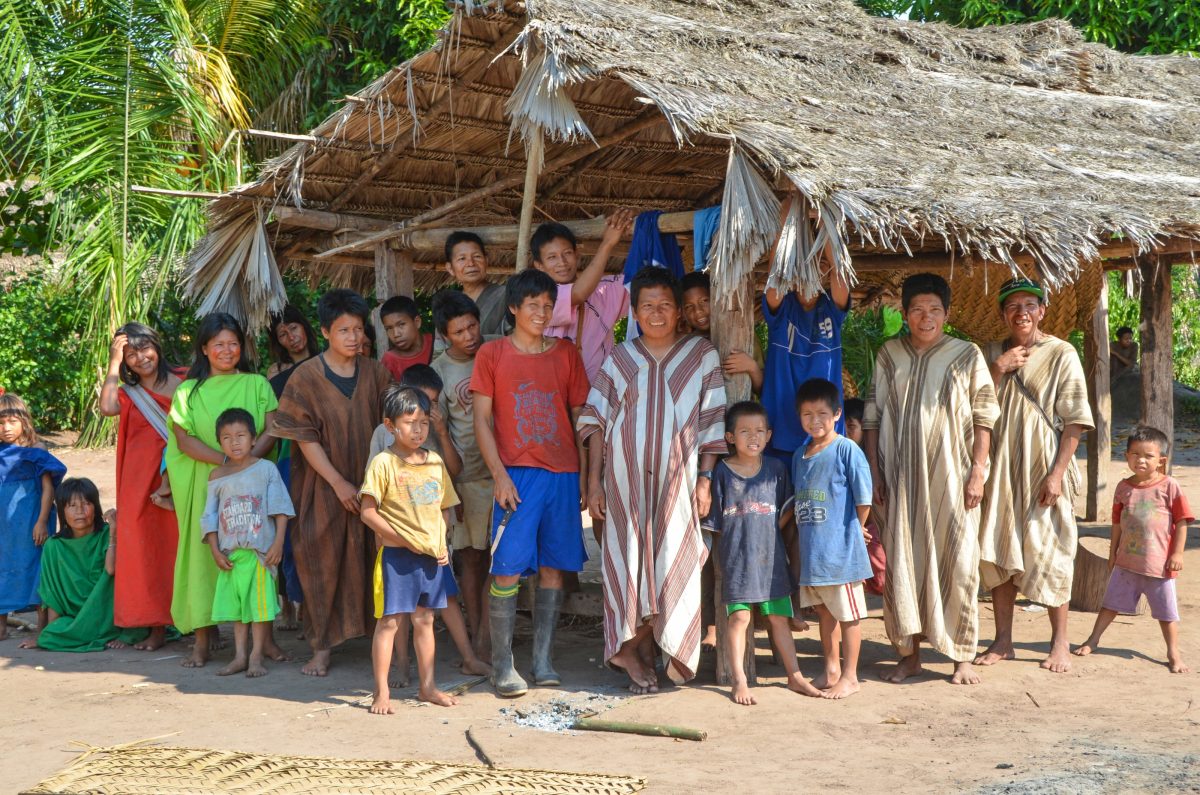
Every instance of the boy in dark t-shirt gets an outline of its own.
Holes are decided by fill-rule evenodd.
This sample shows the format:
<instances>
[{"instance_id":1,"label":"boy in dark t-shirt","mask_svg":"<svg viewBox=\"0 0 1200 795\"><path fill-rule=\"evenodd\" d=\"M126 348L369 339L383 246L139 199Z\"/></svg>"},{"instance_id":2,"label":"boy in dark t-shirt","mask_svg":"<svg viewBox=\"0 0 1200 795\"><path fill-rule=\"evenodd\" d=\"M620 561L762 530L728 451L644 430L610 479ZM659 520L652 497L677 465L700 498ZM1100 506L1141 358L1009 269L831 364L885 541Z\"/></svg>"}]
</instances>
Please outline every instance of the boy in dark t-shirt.
<instances>
[{"instance_id":1,"label":"boy in dark t-shirt","mask_svg":"<svg viewBox=\"0 0 1200 795\"><path fill-rule=\"evenodd\" d=\"M726 439L735 452L717 464L712 473L711 508L701 527L717 535L716 553L723 577L722 599L728 614L727 652L733 671L732 699L738 704L753 705L757 701L750 693L743 665L747 629L754 605L769 621L771 639L788 675L788 689L817 698L822 694L799 673L789 619L793 616L790 594L794 587L782 530L790 519L791 488L787 470L779 461L762 455L772 437L764 408L756 402L744 401L733 405L726 414Z\"/></svg>"}]
</instances>

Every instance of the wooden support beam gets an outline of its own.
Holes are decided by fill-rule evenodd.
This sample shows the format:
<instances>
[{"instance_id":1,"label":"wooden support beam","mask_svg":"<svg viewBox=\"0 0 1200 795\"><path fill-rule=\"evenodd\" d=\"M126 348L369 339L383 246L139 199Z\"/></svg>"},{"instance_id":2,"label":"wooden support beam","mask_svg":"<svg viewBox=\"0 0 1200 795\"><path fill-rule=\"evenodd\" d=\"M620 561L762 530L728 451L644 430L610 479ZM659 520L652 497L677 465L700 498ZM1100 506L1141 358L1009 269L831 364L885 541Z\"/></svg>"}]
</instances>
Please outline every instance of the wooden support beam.
<instances>
[{"instance_id":1,"label":"wooden support beam","mask_svg":"<svg viewBox=\"0 0 1200 795\"><path fill-rule=\"evenodd\" d=\"M358 241L339 246L322 253L318 258L373 246L377 242L398 237L449 214L477 203L492 196L520 185L525 181L525 174L519 174L500 179L485 187L475 190L447 203L418 215L409 220L393 224L391 228L365 237ZM650 108L631 123L596 141L597 148L602 148L630 137L661 122L662 118L656 108ZM550 173L573 163L584 157L592 151L583 146L575 146L545 164L542 173Z\"/></svg>"},{"instance_id":2,"label":"wooden support beam","mask_svg":"<svg viewBox=\"0 0 1200 795\"><path fill-rule=\"evenodd\" d=\"M395 251L395 279L397 294L409 297L415 297L413 257L409 251Z\"/></svg>"},{"instance_id":3,"label":"wooden support beam","mask_svg":"<svg viewBox=\"0 0 1200 795\"><path fill-rule=\"evenodd\" d=\"M390 227L392 222L387 220L355 215L300 208L285 205L274 208L273 215L281 225L328 231L352 230L374 232Z\"/></svg>"},{"instance_id":4,"label":"wooden support beam","mask_svg":"<svg viewBox=\"0 0 1200 795\"><path fill-rule=\"evenodd\" d=\"M529 249L533 212L537 197L537 184L542 165L544 152L544 137L541 129L537 128L532 134L532 139L527 142L527 159L518 232L515 269L518 273L529 266Z\"/></svg>"},{"instance_id":5,"label":"wooden support beam","mask_svg":"<svg viewBox=\"0 0 1200 795\"><path fill-rule=\"evenodd\" d=\"M1142 276L1140 305L1141 311L1140 339L1141 405L1140 423L1154 427L1166 434L1168 439L1174 439L1174 400L1172 294L1172 267L1158 256L1143 257L1139 268ZM1168 472L1171 458L1168 454Z\"/></svg>"},{"instance_id":6,"label":"wooden support beam","mask_svg":"<svg viewBox=\"0 0 1200 795\"><path fill-rule=\"evenodd\" d=\"M388 348L386 330L383 325L379 309L385 301L397 294L395 261L396 253L388 244L382 243L374 247L374 266L376 307L372 310L370 318L375 330L375 358L380 361Z\"/></svg>"},{"instance_id":7,"label":"wooden support beam","mask_svg":"<svg viewBox=\"0 0 1200 795\"><path fill-rule=\"evenodd\" d=\"M396 162L412 143L413 136L406 136L397 140L390 151L374 160L363 172L332 201L329 207L331 211L338 211L365 186L371 182L378 174ZM500 36L491 48L475 52L461 73L452 77L450 82L459 83L464 81L471 82L482 76L495 56L507 49L524 29L523 25L513 24L509 30ZM427 121L435 119L450 107L454 95L448 85L443 95L429 106L423 115Z\"/></svg>"},{"instance_id":8,"label":"wooden support beam","mask_svg":"<svg viewBox=\"0 0 1200 795\"><path fill-rule=\"evenodd\" d=\"M1087 489L1084 519L1090 522L1100 521L1111 504L1111 492L1108 485L1110 464L1112 455L1112 421L1110 367L1110 342L1108 324L1108 297L1107 276L1103 281L1095 310L1085 331L1084 346L1084 363L1089 402L1095 427L1087 436Z\"/></svg>"}]
</instances>

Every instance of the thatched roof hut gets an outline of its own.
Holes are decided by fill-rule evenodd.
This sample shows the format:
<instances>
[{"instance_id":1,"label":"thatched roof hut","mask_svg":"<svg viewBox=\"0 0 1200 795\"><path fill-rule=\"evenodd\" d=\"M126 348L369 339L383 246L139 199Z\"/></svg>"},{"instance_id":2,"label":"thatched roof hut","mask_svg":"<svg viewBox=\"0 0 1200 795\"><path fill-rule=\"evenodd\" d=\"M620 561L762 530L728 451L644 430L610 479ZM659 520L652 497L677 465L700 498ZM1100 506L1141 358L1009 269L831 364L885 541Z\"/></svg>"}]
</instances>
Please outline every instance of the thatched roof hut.
<instances>
[{"instance_id":1,"label":"thatched roof hut","mask_svg":"<svg viewBox=\"0 0 1200 795\"><path fill-rule=\"evenodd\" d=\"M679 212L723 201L726 208L713 272L717 285L735 285L778 233L777 197L792 189L806 197L819 234L833 238L840 268L867 281L886 282L897 269L952 267L959 282L1004 278L1009 270L1029 271L1060 290L1104 258L1124 265L1138 252L1188 252L1200 229L1200 62L1186 57L1132 57L1084 41L1076 30L1061 22L971 30L869 17L849 0L548 0L462 1L437 46L395 69L346 101L341 110L262 168L258 179L213 202L211 232L190 258L189 288L211 307L231 308L255 325L283 300L277 268L296 268L363 287L372 283L377 247L412 255L421 286L436 287L440 250L438 229L489 225L494 265L513 266L528 150L546 165L534 174L533 219L585 220L615 205ZM810 283L814 276L801 234L799 249L777 255L770 278L783 286ZM1090 312L1095 292L1090 290L1079 310Z\"/></svg>"}]
</instances>

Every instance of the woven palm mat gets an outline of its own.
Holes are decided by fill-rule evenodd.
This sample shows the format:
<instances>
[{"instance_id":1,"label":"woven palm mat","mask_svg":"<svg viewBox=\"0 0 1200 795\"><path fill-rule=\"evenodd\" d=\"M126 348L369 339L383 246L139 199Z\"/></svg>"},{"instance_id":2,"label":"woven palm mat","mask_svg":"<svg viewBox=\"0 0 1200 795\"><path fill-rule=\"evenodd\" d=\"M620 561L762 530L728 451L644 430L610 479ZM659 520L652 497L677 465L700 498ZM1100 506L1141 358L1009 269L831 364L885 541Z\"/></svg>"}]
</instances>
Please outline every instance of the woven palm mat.
<instances>
[{"instance_id":1,"label":"woven palm mat","mask_svg":"<svg viewBox=\"0 0 1200 795\"><path fill-rule=\"evenodd\" d=\"M419 761L376 761L254 754L216 750L136 745L91 749L75 760L66 770L38 784L22 795L202 795L233 793L246 795L354 793L486 794L493 793L508 795L537 794L623 795L640 791L646 786L643 779L596 774L514 769L492 769L482 766Z\"/></svg>"}]
</instances>

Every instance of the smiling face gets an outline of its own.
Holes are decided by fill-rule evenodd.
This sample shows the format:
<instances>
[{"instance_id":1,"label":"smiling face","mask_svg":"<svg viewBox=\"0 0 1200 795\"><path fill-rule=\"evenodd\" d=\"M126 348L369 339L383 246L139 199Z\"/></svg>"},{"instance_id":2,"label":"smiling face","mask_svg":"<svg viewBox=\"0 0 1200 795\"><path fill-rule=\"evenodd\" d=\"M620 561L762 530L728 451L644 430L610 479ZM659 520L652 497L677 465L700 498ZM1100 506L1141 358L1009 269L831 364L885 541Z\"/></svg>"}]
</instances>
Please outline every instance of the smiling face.
<instances>
[{"instance_id":1,"label":"smiling face","mask_svg":"<svg viewBox=\"0 0 1200 795\"><path fill-rule=\"evenodd\" d=\"M89 501L76 493L63 507L63 521L76 537L92 532L95 527L95 506Z\"/></svg>"},{"instance_id":2,"label":"smiling face","mask_svg":"<svg viewBox=\"0 0 1200 795\"><path fill-rule=\"evenodd\" d=\"M841 411L833 409L825 400L803 401L798 408L802 429L812 437L812 442L819 445L830 440L836 432L835 427L837 421L841 415Z\"/></svg>"},{"instance_id":3,"label":"smiling face","mask_svg":"<svg viewBox=\"0 0 1200 795\"><path fill-rule=\"evenodd\" d=\"M1165 457L1159 445L1151 441L1134 441L1129 446L1126 452L1126 458L1127 464L1138 482L1152 479L1159 472Z\"/></svg>"},{"instance_id":4,"label":"smiling face","mask_svg":"<svg viewBox=\"0 0 1200 795\"><path fill-rule=\"evenodd\" d=\"M445 337L448 343L450 353L455 357L461 359L471 358L475 356L482 342L482 336L478 319L471 314L464 314L449 320L446 325Z\"/></svg>"},{"instance_id":5,"label":"smiling face","mask_svg":"<svg viewBox=\"0 0 1200 795\"><path fill-rule=\"evenodd\" d=\"M524 298L519 306L508 308L514 313L514 326L524 334L532 336L542 336L553 314L554 299L548 292L538 295Z\"/></svg>"},{"instance_id":6,"label":"smiling face","mask_svg":"<svg viewBox=\"0 0 1200 795\"><path fill-rule=\"evenodd\" d=\"M126 343L123 358L123 362L130 371L143 381L155 381L158 376L159 355L153 345L146 345L140 348L136 348Z\"/></svg>"},{"instance_id":7,"label":"smiling face","mask_svg":"<svg viewBox=\"0 0 1200 795\"><path fill-rule=\"evenodd\" d=\"M677 327L680 315L674 292L670 288L663 286L649 286L639 289L634 310L634 315L643 335L648 341L661 342L673 340L677 335Z\"/></svg>"},{"instance_id":8,"label":"smiling face","mask_svg":"<svg viewBox=\"0 0 1200 795\"><path fill-rule=\"evenodd\" d=\"M925 348L939 341L944 334L944 326L949 316L938 295L930 293L923 293L912 297L904 314L904 318L910 330L912 341L918 348Z\"/></svg>"},{"instance_id":9,"label":"smiling face","mask_svg":"<svg viewBox=\"0 0 1200 795\"><path fill-rule=\"evenodd\" d=\"M359 355L366 337L362 319L356 315L350 314L345 314L336 318L328 328L322 327L321 332L329 344L329 350L339 356L347 358L352 358Z\"/></svg>"},{"instance_id":10,"label":"smiling face","mask_svg":"<svg viewBox=\"0 0 1200 795\"><path fill-rule=\"evenodd\" d=\"M473 241L464 241L455 245L451 252L451 259L446 265L447 270L451 277L466 289L483 283L486 279L488 264L487 256L477 243Z\"/></svg>"},{"instance_id":11,"label":"smiling face","mask_svg":"<svg viewBox=\"0 0 1200 795\"><path fill-rule=\"evenodd\" d=\"M422 410L418 409L411 413L392 419L385 419L386 426L395 439L398 446L404 450L414 450L422 446L429 437L430 421L428 414Z\"/></svg>"},{"instance_id":12,"label":"smiling face","mask_svg":"<svg viewBox=\"0 0 1200 795\"><path fill-rule=\"evenodd\" d=\"M575 281L578 269L578 260L576 247L568 240L564 238L555 238L542 245L534 262L534 267L548 274L557 284L569 284Z\"/></svg>"},{"instance_id":13,"label":"smiling face","mask_svg":"<svg viewBox=\"0 0 1200 795\"><path fill-rule=\"evenodd\" d=\"M771 434L766 417L761 414L745 414L737 417L733 429L727 429L725 435L727 443L731 444L740 458L758 458L766 448L771 438Z\"/></svg>"},{"instance_id":14,"label":"smiling face","mask_svg":"<svg viewBox=\"0 0 1200 795\"><path fill-rule=\"evenodd\" d=\"M692 331L706 335L710 332L710 292L702 287L693 287L683 292L683 303L682 310L683 316Z\"/></svg>"},{"instance_id":15,"label":"smiling face","mask_svg":"<svg viewBox=\"0 0 1200 795\"><path fill-rule=\"evenodd\" d=\"M402 312L394 312L380 318L392 348L402 351L408 351L417 348L420 342L420 329L421 319L417 317L412 317Z\"/></svg>"},{"instance_id":16,"label":"smiling face","mask_svg":"<svg viewBox=\"0 0 1200 795\"><path fill-rule=\"evenodd\" d=\"M1001 313L1012 337L1021 340L1026 340L1036 335L1039 325L1045 314L1045 307L1037 296L1026 292L1018 292L1006 297L1001 306Z\"/></svg>"},{"instance_id":17,"label":"smiling face","mask_svg":"<svg viewBox=\"0 0 1200 795\"><path fill-rule=\"evenodd\" d=\"M293 358L306 355L307 349L307 333L301 323L285 322L277 325L276 330L276 338L279 343Z\"/></svg>"},{"instance_id":18,"label":"smiling face","mask_svg":"<svg viewBox=\"0 0 1200 795\"><path fill-rule=\"evenodd\" d=\"M223 426L218 433L218 439L222 452L233 462L239 462L249 455L253 446L255 436L243 422L233 422Z\"/></svg>"},{"instance_id":19,"label":"smiling face","mask_svg":"<svg viewBox=\"0 0 1200 795\"><path fill-rule=\"evenodd\" d=\"M241 357L241 345L235 332L226 329L219 332L202 347L202 352L208 360L212 374L217 375L230 374L236 372L238 363Z\"/></svg>"}]
</instances>

